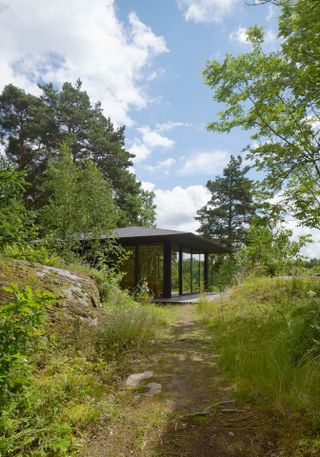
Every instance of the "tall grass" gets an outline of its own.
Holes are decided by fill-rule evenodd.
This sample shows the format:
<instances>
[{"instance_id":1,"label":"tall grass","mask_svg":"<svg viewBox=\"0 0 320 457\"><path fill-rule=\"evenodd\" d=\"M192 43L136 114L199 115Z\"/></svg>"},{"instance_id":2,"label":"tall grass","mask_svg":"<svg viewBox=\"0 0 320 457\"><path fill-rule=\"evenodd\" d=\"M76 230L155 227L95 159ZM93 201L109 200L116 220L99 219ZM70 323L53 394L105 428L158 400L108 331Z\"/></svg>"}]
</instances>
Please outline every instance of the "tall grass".
<instances>
[{"instance_id":1,"label":"tall grass","mask_svg":"<svg viewBox=\"0 0 320 457\"><path fill-rule=\"evenodd\" d=\"M216 340L220 351L221 361L226 373L237 385L241 390L255 394L265 399L275 407L284 412L289 406L293 411L303 414L315 428L320 428L320 283L319 279L291 279L287 280L264 278L248 281L241 287L234 289L229 297L219 303L201 303L199 308Z\"/></svg>"},{"instance_id":2,"label":"tall grass","mask_svg":"<svg viewBox=\"0 0 320 457\"><path fill-rule=\"evenodd\" d=\"M166 319L163 310L151 304L143 305L130 301L126 303L122 303L121 306L115 306L105 305L105 316L98 330L98 342L100 350L107 355L118 356L119 353L139 352L150 341L156 339L161 329L166 324Z\"/></svg>"}]
</instances>

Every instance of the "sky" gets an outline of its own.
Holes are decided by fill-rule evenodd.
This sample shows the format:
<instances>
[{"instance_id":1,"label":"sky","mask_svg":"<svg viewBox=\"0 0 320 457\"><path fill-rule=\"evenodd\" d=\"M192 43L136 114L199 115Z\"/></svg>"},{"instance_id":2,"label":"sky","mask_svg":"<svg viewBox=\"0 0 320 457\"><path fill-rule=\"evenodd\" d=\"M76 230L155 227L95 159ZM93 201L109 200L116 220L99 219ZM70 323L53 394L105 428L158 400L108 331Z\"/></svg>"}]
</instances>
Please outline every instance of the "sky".
<instances>
[{"instance_id":1,"label":"sky","mask_svg":"<svg viewBox=\"0 0 320 457\"><path fill-rule=\"evenodd\" d=\"M265 29L265 49L271 51L277 49L277 8L271 5L251 6L244 0L67 0L0 0L0 90L10 82L34 94L39 93L38 82L49 81L60 84L66 81L74 82L80 78L92 101L101 101L105 114L110 117L116 126L126 125L126 148L135 155L133 170L146 189L155 191L157 208L157 227L196 231L197 223L194 219L196 212L210 199L205 183L222 172L232 154L239 154L250 141L248 132L237 130L225 135L207 132L206 125L216 117L220 107L212 100L212 90L206 87L201 73L207 61L213 59L222 60L226 53L237 54L250 50L246 38L246 28L256 23ZM320 257L319 232L313 231L314 243L304 250L307 255ZM288 223L297 236L309 231L290 221Z\"/></svg>"}]
</instances>

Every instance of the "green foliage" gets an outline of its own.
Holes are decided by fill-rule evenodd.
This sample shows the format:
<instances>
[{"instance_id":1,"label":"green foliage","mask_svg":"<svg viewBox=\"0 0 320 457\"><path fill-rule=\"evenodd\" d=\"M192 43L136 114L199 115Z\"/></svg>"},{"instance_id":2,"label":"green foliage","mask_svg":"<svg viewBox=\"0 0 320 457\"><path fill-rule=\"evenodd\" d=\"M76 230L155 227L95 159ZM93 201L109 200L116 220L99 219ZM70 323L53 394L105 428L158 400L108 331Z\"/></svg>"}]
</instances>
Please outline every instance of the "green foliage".
<instances>
[{"instance_id":1,"label":"green foliage","mask_svg":"<svg viewBox=\"0 0 320 457\"><path fill-rule=\"evenodd\" d=\"M102 174L91 161L81 162L73 162L70 147L65 143L62 147L60 155L49 162L48 169L46 173L46 180L44 184L50 196L48 205L44 207L40 214L41 225L44 227L46 236L60 239L62 246L67 250L84 237L90 235L93 239L102 235L111 235L117 221L118 213L117 208L112 197L112 190L108 181L106 181ZM96 250L99 244L92 242L90 246L89 254L94 257L97 255Z\"/></svg>"},{"instance_id":2,"label":"green foliage","mask_svg":"<svg viewBox=\"0 0 320 457\"><path fill-rule=\"evenodd\" d=\"M31 237L33 232L32 213L27 211L24 205L24 193L26 188L25 173L16 170L16 168L0 157L0 247L7 243L15 241L22 241Z\"/></svg>"},{"instance_id":3,"label":"green foliage","mask_svg":"<svg viewBox=\"0 0 320 457\"><path fill-rule=\"evenodd\" d=\"M302 236L296 241L292 241L293 230L283 228L279 222L256 217L249 228L247 244L239 252L236 257L240 272L245 275L249 274L273 276L281 274L290 274L294 273L294 269L301 265L303 258L300 253L301 248L310 241L310 236Z\"/></svg>"},{"instance_id":4,"label":"green foliage","mask_svg":"<svg viewBox=\"0 0 320 457\"><path fill-rule=\"evenodd\" d=\"M104 302L105 317L98 330L98 343L99 351L106 355L113 357L117 357L119 353L138 351L151 339L155 338L157 334L165 322L164 315L159 308L150 303L150 298L149 291L146 291L146 285L136 293L135 299L143 303L143 305L138 303L130 297L128 293L119 288L119 282L121 279L121 274L104 267L99 270L93 270L93 276L98 285L99 291Z\"/></svg>"},{"instance_id":5,"label":"green foliage","mask_svg":"<svg viewBox=\"0 0 320 457\"><path fill-rule=\"evenodd\" d=\"M0 386L1 390L0 403L4 399L9 390L16 389L19 384L23 385L27 380L23 378L30 369L28 357L39 343L39 333L38 328L45 318L46 307L54 301L54 297L52 294L39 292L33 293L30 288L26 287L25 290L20 290L16 284L13 284L9 287L3 287L3 291L13 295L13 299L0 307Z\"/></svg>"},{"instance_id":6,"label":"green foliage","mask_svg":"<svg viewBox=\"0 0 320 457\"><path fill-rule=\"evenodd\" d=\"M201 310L215 336L221 356L221 363L229 376L243 392L250 392L270 403L280 411L285 412L289 405L293 411L301 414L314 427L320 428L320 403L319 399L320 369L319 363L320 321L319 311L320 283L319 279L300 279L284 280L265 278L247 281L241 288L236 288L230 296L220 303L201 303Z\"/></svg>"},{"instance_id":7,"label":"green foliage","mask_svg":"<svg viewBox=\"0 0 320 457\"><path fill-rule=\"evenodd\" d=\"M225 244L231 248L237 248L245 242L246 238L246 227L255 213L256 207L253 200L254 192L253 181L245 177L249 170L248 166L241 168L242 160L240 156L236 157L232 156L228 166L223 170L223 176L218 176L214 179L208 181L207 187L211 193L211 198L207 204L198 211L198 215L195 219L199 221L201 225L197 231L207 238L213 238Z\"/></svg>"},{"instance_id":8,"label":"green foliage","mask_svg":"<svg viewBox=\"0 0 320 457\"><path fill-rule=\"evenodd\" d=\"M43 245L33 245L13 243L4 246L2 252L3 258L16 259L21 259L26 260L32 263L39 263L45 265L52 266L56 266L60 265L62 261L56 254L52 252Z\"/></svg>"},{"instance_id":9,"label":"green foliage","mask_svg":"<svg viewBox=\"0 0 320 457\"><path fill-rule=\"evenodd\" d=\"M14 285L6 289L6 293L14 297L0 308L0 347L1 355L0 372L1 376L0 451L1 457L71 457L79 454L84 434L103 417L108 417L108 422L119 415L114 394L114 389L122 370L128 362L129 358L144 351L149 340L157 337L165 321L164 313L153 305L143 306L136 303L124 292L118 289L118 278L116 274L105 267L98 271L86 268L97 281L105 303L103 309L100 309L98 322L94 325L81 320L77 321L68 320L60 329L59 319L55 320L55 313L61 310L50 307L50 320L46 319L48 306L53 299L52 294L32 293L29 288L21 290Z\"/></svg>"},{"instance_id":10,"label":"green foliage","mask_svg":"<svg viewBox=\"0 0 320 457\"><path fill-rule=\"evenodd\" d=\"M219 256L211 256L209 263L209 284L211 284L211 291L224 291L227 287L236 283L236 278L238 271L239 266L234 256L230 255L226 256L217 255Z\"/></svg>"},{"instance_id":11,"label":"green foliage","mask_svg":"<svg viewBox=\"0 0 320 457\"><path fill-rule=\"evenodd\" d=\"M140 282L135 289L133 295L135 300L140 303L150 303L150 302L152 298L152 292L149 287L148 282L145 280L141 280Z\"/></svg>"},{"instance_id":12,"label":"green foliage","mask_svg":"<svg viewBox=\"0 0 320 457\"><path fill-rule=\"evenodd\" d=\"M258 169L267 173L264 186L278 192L280 188L285 188L284 199L293 214L306 225L319 228L320 175L319 136L320 105L317 88L320 80L319 63L319 41L320 23L317 19L320 14L320 2L313 0L299 0L292 2L288 1L278 2L281 7L281 14L279 18L279 34L282 39L279 51L265 53L262 44L262 32L256 25L247 34L253 49L235 57L227 54L223 62L214 61L208 62L204 74L206 84L214 90L214 99L225 106L219 114L219 118L209 125L209 129L216 132L228 132L232 129L238 127L251 131L252 146L246 148Z\"/></svg>"},{"instance_id":13,"label":"green foliage","mask_svg":"<svg viewBox=\"0 0 320 457\"><path fill-rule=\"evenodd\" d=\"M17 394L12 395L0 414L0 453L2 457L12 456L23 457L27 456L38 457L71 457L77 455L81 448L81 432L87 427L96 422L103 413L110 415L114 414L113 406L105 402L102 398L102 394L110 392L111 368L101 361L91 362L75 354L72 358L60 353L56 352L46 367L30 379L29 385Z\"/></svg>"},{"instance_id":14,"label":"green foliage","mask_svg":"<svg viewBox=\"0 0 320 457\"><path fill-rule=\"evenodd\" d=\"M27 191L29 197L28 204L35 209L43 208L48 202L48 194L43 187L47 163L58 154L61 143L67 142L70 146L73 161L92 161L111 185L114 190L114 197L116 204L120 209L120 225L127 225L150 225L154 224L155 210L153 201L154 193L146 192L142 189L141 184L130 170L133 156L125 148L124 127L115 128L110 119L105 117L100 103L92 105L88 95L82 88L82 84L79 79L75 85L64 83L60 89L56 89L52 84L41 85L42 95L38 97L27 94L22 90L12 85L6 86L0 96L0 136L5 146L5 151L8 158L19 166L19 170L27 170L27 178L30 185Z\"/></svg>"}]
</instances>

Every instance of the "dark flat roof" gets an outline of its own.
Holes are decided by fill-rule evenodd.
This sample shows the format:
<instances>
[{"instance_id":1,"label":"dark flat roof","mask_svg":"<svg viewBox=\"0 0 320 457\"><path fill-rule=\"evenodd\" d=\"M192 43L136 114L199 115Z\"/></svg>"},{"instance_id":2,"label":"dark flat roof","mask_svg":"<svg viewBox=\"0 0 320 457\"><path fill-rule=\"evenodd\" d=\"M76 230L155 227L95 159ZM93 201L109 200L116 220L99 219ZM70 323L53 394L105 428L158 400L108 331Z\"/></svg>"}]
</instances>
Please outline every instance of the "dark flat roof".
<instances>
[{"instance_id":1,"label":"dark flat roof","mask_svg":"<svg viewBox=\"0 0 320 457\"><path fill-rule=\"evenodd\" d=\"M167 240L199 252L220 253L230 253L231 250L217 242L205 239L193 233L180 231L133 226L134 227L129 227L119 228L115 230L115 237L119 240L120 244L127 245L135 245L147 243L158 243Z\"/></svg>"},{"instance_id":2,"label":"dark flat roof","mask_svg":"<svg viewBox=\"0 0 320 457\"><path fill-rule=\"evenodd\" d=\"M180 245L200 253L204 252L213 253L231 253L232 251L228 248L220 243L202 238L202 237L191 232L187 232L155 228L151 228L136 226L115 229L112 237L110 234L102 235L92 234L80 235L74 239L79 241L94 240L101 240L113 238L117 239L121 244L127 246L145 244L153 244L160 243L166 240L178 245ZM33 241L30 243L42 243L46 241L43 239ZM64 240L56 238L55 241L62 241Z\"/></svg>"}]
</instances>

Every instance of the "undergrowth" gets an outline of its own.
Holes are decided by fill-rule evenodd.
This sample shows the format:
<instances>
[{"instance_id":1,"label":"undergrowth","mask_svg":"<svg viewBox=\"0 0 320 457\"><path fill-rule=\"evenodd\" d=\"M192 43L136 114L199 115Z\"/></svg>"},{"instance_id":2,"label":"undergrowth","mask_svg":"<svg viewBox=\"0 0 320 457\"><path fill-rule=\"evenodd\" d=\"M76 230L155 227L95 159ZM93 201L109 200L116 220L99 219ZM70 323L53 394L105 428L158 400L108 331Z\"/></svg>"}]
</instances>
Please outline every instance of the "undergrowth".
<instances>
[{"instance_id":1,"label":"undergrowth","mask_svg":"<svg viewBox=\"0 0 320 457\"><path fill-rule=\"evenodd\" d=\"M146 350L149 340L159 338L162 327L167 323L165 313L152 304L142 305L135 302L118 287L116 275L106 269L100 271L90 270L90 274L95 278L104 302L96 322L77 319L59 329L59 322L54 319L55 306L53 295L41 292L32 292L30 288L23 289L14 285L6 290L8 300L0 307L0 381L1 385L0 440L0 457L72 457L79 453L83 441L97 425L99 421L111 421L119 414L116 397L118 379L127 371L128 362Z\"/></svg>"},{"instance_id":2,"label":"undergrowth","mask_svg":"<svg viewBox=\"0 0 320 457\"><path fill-rule=\"evenodd\" d=\"M320 429L320 279L290 279L286 280L267 278L248 280L240 287L234 288L229 297L220 302L200 303L199 309L206 321L218 345L221 363L227 376L234 382L243 393L250 393L264 401L265 405L272 406L282 413L291 410L293 414L303 417L313 429Z\"/></svg>"}]
</instances>

